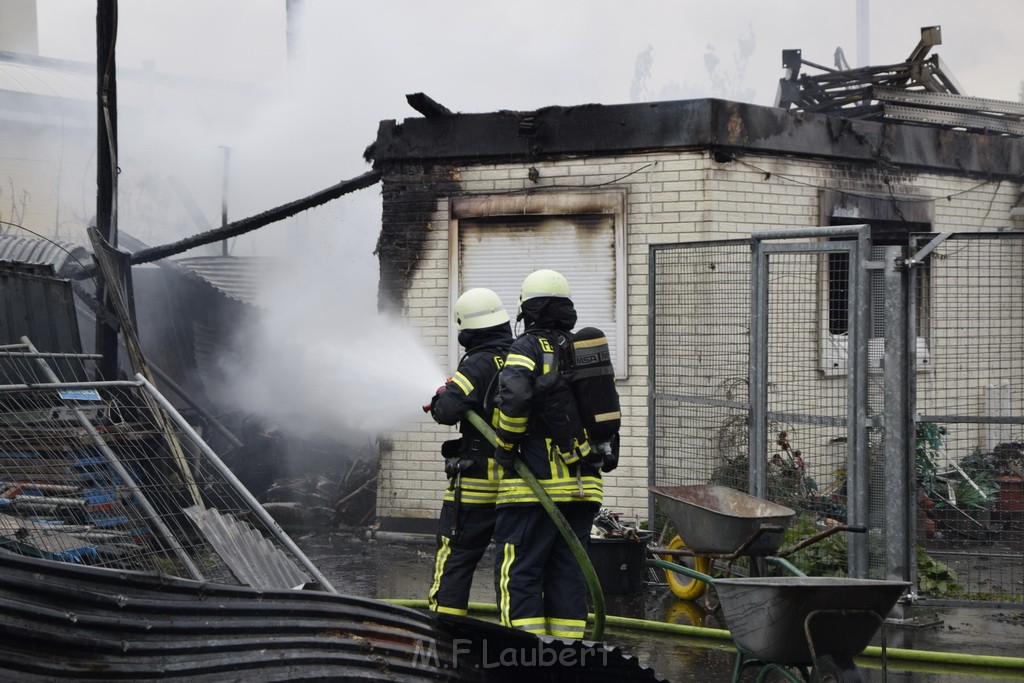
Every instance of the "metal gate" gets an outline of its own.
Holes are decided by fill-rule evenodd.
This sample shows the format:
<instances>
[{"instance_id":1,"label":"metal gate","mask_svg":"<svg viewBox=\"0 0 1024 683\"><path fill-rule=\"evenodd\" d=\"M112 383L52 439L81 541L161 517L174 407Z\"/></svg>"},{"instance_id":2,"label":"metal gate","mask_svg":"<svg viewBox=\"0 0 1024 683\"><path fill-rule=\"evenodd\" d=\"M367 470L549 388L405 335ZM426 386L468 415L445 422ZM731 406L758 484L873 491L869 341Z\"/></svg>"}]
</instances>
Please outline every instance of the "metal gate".
<instances>
[{"instance_id":1,"label":"metal gate","mask_svg":"<svg viewBox=\"0 0 1024 683\"><path fill-rule=\"evenodd\" d=\"M806 527L838 520L870 527L870 534L850 536L840 570L852 576L917 580L917 545L958 572L958 590L939 592L922 576L922 592L945 597L983 596L982 582L998 583L990 598L1021 599L1020 514L1011 502L996 507L995 475L970 477L980 469L1002 467L1002 477L1024 444L1021 432L1024 345L1021 235L926 235L902 247L872 245L868 225L756 233L751 239L651 247L649 428L650 484L722 483L799 509L799 524ZM979 543L988 543L1002 561L981 568ZM952 547L953 535L973 537L974 546ZM664 522L651 501L651 520ZM965 334L963 320L979 321ZM981 512L964 514L966 505L976 505ZM952 447L974 458L953 457Z\"/></svg>"}]
</instances>

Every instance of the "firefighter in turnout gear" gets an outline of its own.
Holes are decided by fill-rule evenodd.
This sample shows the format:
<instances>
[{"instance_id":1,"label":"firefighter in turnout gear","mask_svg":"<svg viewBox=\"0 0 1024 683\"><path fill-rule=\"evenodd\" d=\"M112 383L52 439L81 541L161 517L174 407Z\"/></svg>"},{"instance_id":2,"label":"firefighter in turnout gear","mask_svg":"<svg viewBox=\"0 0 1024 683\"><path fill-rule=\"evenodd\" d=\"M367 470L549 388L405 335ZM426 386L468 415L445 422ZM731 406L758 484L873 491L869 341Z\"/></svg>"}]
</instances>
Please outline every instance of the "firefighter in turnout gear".
<instances>
[{"instance_id":1,"label":"firefighter in turnout gear","mask_svg":"<svg viewBox=\"0 0 1024 683\"><path fill-rule=\"evenodd\" d=\"M497 385L497 374L504 362L507 350L513 340L509 316L497 294L488 289L478 288L466 291L455 303L454 316L459 343L466 351L456 371L425 407L438 423L449 425L459 424L460 439L445 442L442 448L449 485L445 493L440 518L433 578L427 597L430 610L459 615L466 615L474 570L491 542L495 518L495 503L502 471L493 458L493 448L481 433L464 416L471 409L496 425L496 410L492 404Z\"/></svg>"},{"instance_id":2,"label":"firefighter in turnout gear","mask_svg":"<svg viewBox=\"0 0 1024 683\"><path fill-rule=\"evenodd\" d=\"M572 362L572 330L578 320L566 278L554 270L539 270L526 277L521 287L519 319L524 320L525 332L513 343L499 377L496 459L505 467L498 494L495 534L498 549L495 570L497 600L502 624L534 633L566 638L582 638L586 627L588 590L583 573L569 547L535 495L511 466L517 456L525 463L563 513L583 547L587 547L593 520L602 500L601 463L594 463L592 450L569 391L557 391L560 366Z\"/></svg>"}]
</instances>

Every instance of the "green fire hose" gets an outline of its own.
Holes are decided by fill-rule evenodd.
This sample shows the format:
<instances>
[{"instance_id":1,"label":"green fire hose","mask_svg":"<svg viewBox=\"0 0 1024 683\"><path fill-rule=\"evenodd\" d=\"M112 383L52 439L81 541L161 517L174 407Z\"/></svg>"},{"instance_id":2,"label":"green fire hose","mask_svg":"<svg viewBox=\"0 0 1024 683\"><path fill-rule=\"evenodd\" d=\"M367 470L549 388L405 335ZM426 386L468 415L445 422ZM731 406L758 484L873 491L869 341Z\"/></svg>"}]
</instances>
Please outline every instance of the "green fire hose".
<instances>
[{"instance_id":1,"label":"green fire hose","mask_svg":"<svg viewBox=\"0 0 1024 683\"><path fill-rule=\"evenodd\" d=\"M520 458L516 458L513 463L513 468L534 493L569 546L583 573L590 593L594 617L590 638L596 641L602 639L605 623L605 607L604 594L594 568L586 551L560 511L534 475ZM475 411L468 411L466 417L494 447L498 446L497 439L491 427Z\"/></svg>"}]
</instances>

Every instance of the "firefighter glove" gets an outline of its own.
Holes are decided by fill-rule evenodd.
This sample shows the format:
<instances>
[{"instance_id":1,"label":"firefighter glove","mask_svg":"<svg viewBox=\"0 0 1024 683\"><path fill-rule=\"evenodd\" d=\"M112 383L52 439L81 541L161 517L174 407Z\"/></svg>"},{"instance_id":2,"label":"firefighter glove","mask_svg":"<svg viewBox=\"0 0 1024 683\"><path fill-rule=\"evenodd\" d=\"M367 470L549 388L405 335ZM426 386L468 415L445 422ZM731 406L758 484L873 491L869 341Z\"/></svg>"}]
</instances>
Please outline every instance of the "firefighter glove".
<instances>
[{"instance_id":1,"label":"firefighter glove","mask_svg":"<svg viewBox=\"0 0 1024 683\"><path fill-rule=\"evenodd\" d=\"M507 469L511 468L518 454L518 449L514 448L507 450L499 446L495 448L494 457L495 460L498 464Z\"/></svg>"}]
</instances>

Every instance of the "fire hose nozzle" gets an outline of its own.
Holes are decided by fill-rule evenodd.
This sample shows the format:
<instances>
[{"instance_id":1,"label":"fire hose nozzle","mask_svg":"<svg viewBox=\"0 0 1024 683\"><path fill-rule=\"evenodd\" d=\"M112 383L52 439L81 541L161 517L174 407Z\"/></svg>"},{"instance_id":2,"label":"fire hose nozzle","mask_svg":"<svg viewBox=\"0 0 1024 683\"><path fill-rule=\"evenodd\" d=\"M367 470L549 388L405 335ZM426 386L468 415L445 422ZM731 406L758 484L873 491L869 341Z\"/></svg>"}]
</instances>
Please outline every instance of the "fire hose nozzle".
<instances>
[{"instance_id":1,"label":"fire hose nozzle","mask_svg":"<svg viewBox=\"0 0 1024 683\"><path fill-rule=\"evenodd\" d=\"M451 382L451 378L447 378L446 383L437 388L434 395L431 399L431 401L423 405L422 408L424 413L429 413L432 407L434 402L439 395L444 392L447 382Z\"/></svg>"}]
</instances>

